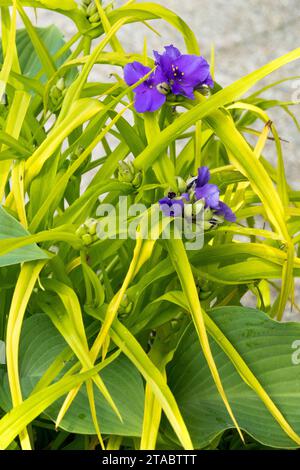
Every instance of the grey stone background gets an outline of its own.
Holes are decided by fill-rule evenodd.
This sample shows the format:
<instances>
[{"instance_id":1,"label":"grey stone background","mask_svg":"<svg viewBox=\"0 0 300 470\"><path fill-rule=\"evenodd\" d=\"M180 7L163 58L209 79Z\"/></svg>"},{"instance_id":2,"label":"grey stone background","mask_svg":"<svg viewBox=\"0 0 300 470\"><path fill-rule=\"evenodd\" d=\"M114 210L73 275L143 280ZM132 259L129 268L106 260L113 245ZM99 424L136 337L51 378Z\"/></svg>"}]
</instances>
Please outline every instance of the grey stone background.
<instances>
[{"instance_id":1,"label":"grey stone background","mask_svg":"<svg viewBox=\"0 0 300 470\"><path fill-rule=\"evenodd\" d=\"M216 61L216 80L224 86L278 57L300 46L300 0L200 0L156 0L161 4L179 14L190 26L198 38L202 54L209 59L211 46L215 45ZM162 49L163 45L172 44L183 47L183 43L178 32L165 23L154 21L150 23L159 30L161 36L157 36L144 26L129 25L124 27L118 35L128 52L142 52L143 40L146 35L149 49ZM283 142L283 149L289 183L296 189L300 190L300 165L299 161L300 133L293 122L283 111L277 108L269 112L271 118L277 126L280 136L289 142ZM300 77L279 85L274 89L264 95L268 98L279 99L283 101L300 100ZM61 28L67 39L74 33L73 23L61 15L47 11L38 10L38 24L44 26L54 23ZM296 61L273 74L260 83L260 87L286 77L300 75L300 61ZM97 66L91 75L90 80L109 80L109 71L104 67ZM265 153L272 162L276 162L274 147L270 142ZM300 118L300 104L292 108L299 120ZM115 6L125 5L126 1L116 0ZM299 318L287 312L286 319ZM300 298L300 289L298 288L296 297ZM31 15L33 22L35 15Z\"/></svg>"},{"instance_id":2,"label":"grey stone background","mask_svg":"<svg viewBox=\"0 0 300 470\"><path fill-rule=\"evenodd\" d=\"M198 38L202 53L209 61L211 46L215 45L215 78L223 87L274 59L300 46L300 0L185 0L155 0L159 3L179 14L190 26ZM144 26L132 24L124 27L118 35L127 52L142 52L143 40L146 35L149 52L153 49L162 49L163 45L172 44L184 48L179 32L167 24L159 21L151 21L152 25L159 30L160 36L156 35ZM277 108L269 112L271 118L277 126L281 137L289 142L282 142L289 182L296 189L300 189L300 165L299 160L300 132L284 111ZM263 95L269 98L285 101L300 100L300 59L286 66L260 82L260 87L286 77L295 76L299 77L279 85ZM67 38L71 37L74 31L74 24L62 15L44 10L38 10L38 24L44 26L54 23L62 30ZM106 67L96 66L89 80L109 80L109 71ZM268 145L266 154L272 162L276 162L273 145ZM300 104L291 108L300 121ZM115 0L115 6L123 6L126 0ZM32 8L29 15L35 21ZM147 3L146 0L140 0L139 3ZM104 0L103 4L111 2Z\"/></svg>"}]
</instances>

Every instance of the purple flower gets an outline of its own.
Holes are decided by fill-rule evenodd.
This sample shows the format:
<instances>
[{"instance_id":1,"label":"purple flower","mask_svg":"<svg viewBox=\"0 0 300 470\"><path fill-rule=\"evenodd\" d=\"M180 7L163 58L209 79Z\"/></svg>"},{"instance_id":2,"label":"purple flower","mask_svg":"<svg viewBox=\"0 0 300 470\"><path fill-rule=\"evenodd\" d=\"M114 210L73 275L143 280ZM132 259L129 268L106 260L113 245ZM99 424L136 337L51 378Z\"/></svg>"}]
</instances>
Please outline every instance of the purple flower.
<instances>
[{"instance_id":1,"label":"purple flower","mask_svg":"<svg viewBox=\"0 0 300 470\"><path fill-rule=\"evenodd\" d=\"M219 205L219 200L220 192L218 186L217 186L213 184L205 184L204 186L200 187L196 187L195 191L195 195L197 200L202 199L204 199L205 203L205 207L208 207L212 209L218 209Z\"/></svg>"},{"instance_id":2,"label":"purple flower","mask_svg":"<svg viewBox=\"0 0 300 470\"><path fill-rule=\"evenodd\" d=\"M135 103L134 103L136 111L140 113L156 111L166 102L166 95L157 90L157 86L165 82L166 80L158 66L157 69L143 82L134 89L135 97ZM135 84L151 71L151 69L136 61L126 65L124 69L124 78L126 83L130 86Z\"/></svg>"},{"instance_id":3,"label":"purple flower","mask_svg":"<svg viewBox=\"0 0 300 470\"><path fill-rule=\"evenodd\" d=\"M159 203L162 211L165 216L178 217L183 217L184 203L182 199L174 199L167 197L164 198L159 200Z\"/></svg>"},{"instance_id":4,"label":"purple flower","mask_svg":"<svg viewBox=\"0 0 300 470\"><path fill-rule=\"evenodd\" d=\"M181 95L194 100L194 90L202 85L206 85L213 87L213 81L210 74L209 65L203 57L195 55L181 54L179 50L172 45L165 47L165 51L162 55L155 51L154 53L156 64L161 70L163 75L165 76L173 94L177 95Z\"/></svg>"},{"instance_id":5,"label":"purple flower","mask_svg":"<svg viewBox=\"0 0 300 470\"><path fill-rule=\"evenodd\" d=\"M224 219L230 222L235 222L236 220L236 216L227 204L226 204L221 201L219 201L219 206L216 212L216 214L224 217Z\"/></svg>"},{"instance_id":6,"label":"purple flower","mask_svg":"<svg viewBox=\"0 0 300 470\"><path fill-rule=\"evenodd\" d=\"M194 180L195 188L195 195L197 200L204 199L205 203L205 207L207 207L215 211L216 215L223 216L227 221L234 222L236 221L236 216L232 211L226 204L219 200L220 192L218 186L208 183L210 179L210 172L207 166L203 166L198 169L198 177Z\"/></svg>"}]
</instances>

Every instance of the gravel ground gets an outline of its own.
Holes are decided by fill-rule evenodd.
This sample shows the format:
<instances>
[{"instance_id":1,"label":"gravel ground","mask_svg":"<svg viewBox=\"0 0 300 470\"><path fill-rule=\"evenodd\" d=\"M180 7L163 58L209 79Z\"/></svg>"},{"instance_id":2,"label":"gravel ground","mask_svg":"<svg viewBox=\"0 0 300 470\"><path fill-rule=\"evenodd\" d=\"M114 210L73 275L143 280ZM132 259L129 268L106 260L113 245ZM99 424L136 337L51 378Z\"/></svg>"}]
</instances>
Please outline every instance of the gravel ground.
<instances>
[{"instance_id":1,"label":"gravel ground","mask_svg":"<svg viewBox=\"0 0 300 470\"><path fill-rule=\"evenodd\" d=\"M161 4L179 14L191 27L199 39L202 54L209 58L211 46L215 45L216 57L216 80L224 86L270 61L300 46L299 35L300 15L299 0L213 0L191 0L184 2L180 0L161 0ZM283 111L277 109L269 114L277 126L281 137L289 142L283 143L283 149L286 165L288 180L293 187L300 190L300 167L299 160L300 134L292 122ZM138 52L142 51L143 37L147 37L149 51L154 48L161 49L163 45L173 43L179 46L183 46L179 33L167 25L158 28L158 22L152 22L153 26L159 29L161 36L156 36L146 28L138 28L133 25L125 26L119 35L125 48L129 52ZM272 98L288 101L295 99L300 99L300 77L281 84L272 91ZM38 25L46 25L54 23L64 31L67 38L71 36L73 29L72 23L60 15L44 11L38 11ZM286 77L300 75L299 60L283 68L264 80L263 85ZM109 72L102 67L97 67L91 76L91 80L107 79ZM267 156L274 162L274 149L270 144L266 151ZM295 106L293 110L300 120L299 106ZM115 4L120 7L126 1L116 0ZM295 318L293 314L287 312L286 319ZM300 289L298 288L296 297L300 297ZM142 0L139 3L147 3Z\"/></svg>"}]
</instances>

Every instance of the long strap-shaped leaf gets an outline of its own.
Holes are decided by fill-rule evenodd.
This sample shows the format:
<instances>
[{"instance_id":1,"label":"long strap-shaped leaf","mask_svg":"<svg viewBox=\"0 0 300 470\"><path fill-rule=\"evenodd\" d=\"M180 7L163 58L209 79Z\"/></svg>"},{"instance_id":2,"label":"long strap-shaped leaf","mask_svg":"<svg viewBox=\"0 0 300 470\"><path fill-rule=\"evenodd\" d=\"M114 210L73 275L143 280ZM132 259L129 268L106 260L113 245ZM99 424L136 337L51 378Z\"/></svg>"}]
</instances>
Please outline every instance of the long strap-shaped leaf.
<instances>
[{"instance_id":1,"label":"long strap-shaped leaf","mask_svg":"<svg viewBox=\"0 0 300 470\"><path fill-rule=\"evenodd\" d=\"M136 273L138 268L140 268L145 261L150 257L153 247L153 242L148 240L143 242L142 238L138 236L136 243L134 254L127 273L121 288L113 298L110 303L107 310L103 324L98 335L97 336L91 349L91 360L95 362L102 347L105 348L103 355L105 358L108 346L108 341L107 341L110 328L117 315L123 297L132 279ZM77 387L77 389L70 392L66 398L63 404L56 421L56 426L58 427L65 414L75 398L78 392L80 387Z\"/></svg>"},{"instance_id":2,"label":"long strap-shaped leaf","mask_svg":"<svg viewBox=\"0 0 300 470\"><path fill-rule=\"evenodd\" d=\"M111 327L110 332L111 339L116 345L131 361L137 368L151 388L155 396L159 402L168 419L184 449L189 450L194 448L190 438L188 431L181 414L175 399L166 382L163 376L147 355L142 347L128 329L116 318ZM92 308L86 307L86 311L90 311L92 316L97 316L98 311L95 313Z\"/></svg>"},{"instance_id":3,"label":"long strap-shaped leaf","mask_svg":"<svg viewBox=\"0 0 300 470\"><path fill-rule=\"evenodd\" d=\"M192 271L182 240L173 238L170 238L166 243L170 257L180 280L181 285L188 302L189 308L199 339L201 346L217 388L228 412L243 441L243 436L230 406L217 369L214 359L211 352L199 298Z\"/></svg>"},{"instance_id":4,"label":"long strap-shaped leaf","mask_svg":"<svg viewBox=\"0 0 300 470\"><path fill-rule=\"evenodd\" d=\"M8 318L6 340L7 371L13 406L21 405L22 401L22 394L19 376L18 363L19 342L23 320L28 302L37 279L41 270L47 261L43 260L36 263L32 262L23 264L16 286L14 293ZM22 449L31 449L30 440L26 428L20 432L20 440Z\"/></svg>"},{"instance_id":5,"label":"long strap-shaped leaf","mask_svg":"<svg viewBox=\"0 0 300 470\"><path fill-rule=\"evenodd\" d=\"M174 121L174 122L161 132L160 137L147 146L135 161L135 166L139 169L144 169L149 168L167 146L181 134L189 128L195 123L202 119L221 107L235 100L244 94L260 80L284 65L300 58L300 47L287 54L273 61L259 69L240 79L213 95L204 102L197 105Z\"/></svg>"},{"instance_id":6,"label":"long strap-shaped leaf","mask_svg":"<svg viewBox=\"0 0 300 470\"><path fill-rule=\"evenodd\" d=\"M107 359L88 371L87 372L65 377L54 384L44 388L36 393L33 394L19 405L14 408L0 420L0 449L6 449L16 436L21 433L23 429L54 402L70 390L90 379L97 374L114 360L116 356L112 355Z\"/></svg>"}]
</instances>

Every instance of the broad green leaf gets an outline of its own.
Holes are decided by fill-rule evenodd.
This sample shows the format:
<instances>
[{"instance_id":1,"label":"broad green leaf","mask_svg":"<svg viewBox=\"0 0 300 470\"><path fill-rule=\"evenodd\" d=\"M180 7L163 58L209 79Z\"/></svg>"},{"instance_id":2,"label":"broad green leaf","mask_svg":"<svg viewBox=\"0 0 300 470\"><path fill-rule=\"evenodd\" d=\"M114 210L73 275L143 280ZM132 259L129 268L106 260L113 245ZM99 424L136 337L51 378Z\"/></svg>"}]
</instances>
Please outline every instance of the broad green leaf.
<instances>
[{"instance_id":1,"label":"broad green leaf","mask_svg":"<svg viewBox=\"0 0 300 470\"><path fill-rule=\"evenodd\" d=\"M101 432L107 434L141 436L143 412L144 390L141 378L135 367L122 355L101 371L101 375L117 405L123 419L123 423L117 417L98 390L94 388L95 401ZM42 314L37 314L24 321L21 338L20 351L20 374L23 393L26 399L48 368L66 347L66 343L47 316ZM83 386L77 396L60 425L61 428L71 432L83 434L95 434L95 429L90 414L89 404L85 388ZM1 406L8 411L10 407L7 379L6 373L2 378L0 397ZM46 414L54 422L64 399L60 399L46 408ZM75 364L72 359L66 366Z\"/></svg>"},{"instance_id":2,"label":"broad green leaf","mask_svg":"<svg viewBox=\"0 0 300 470\"><path fill-rule=\"evenodd\" d=\"M223 307L212 310L209 315L238 352L274 402L285 418L296 432L300 433L300 414L298 404L300 393L299 366L294 345L300 336L300 325L296 323L279 323L272 320L265 314L257 310L241 307ZM231 421L224 408L222 401L210 376L205 359L199 348L196 334L190 325L180 342L168 371L168 381L186 421L195 447L204 447L223 431L232 427ZM264 444L273 447L294 448L298 445L287 436L256 394L242 379L225 353L214 340L210 338L211 349L234 413L242 429Z\"/></svg>"},{"instance_id":3,"label":"broad green leaf","mask_svg":"<svg viewBox=\"0 0 300 470\"><path fill-rule=\"evenodd\" d=\"M20 65L23 74L28 77L33 78L40 72L42 66L39 57L36 52L26 29L18 29L16 35L16 43ZM46 46L50 56L54 56L57 51L64 46L65 42L62 33L54 24L45 28L34 28L42 43ZM70 54L68 51L56 61L56 65L59 66L63 64ZM2 61L2 49L0 45L0 61ZM74 67L71 72L73 77L76 72Z\"/></svg>"},{"instance_id":4,"label":"broad green leaf","mask_svg":"<svg viewBox=\"0 0 300 470\"><path fill-rule=\"evenodd\" d=\"M12 265L34 260L45 259L49 258L46 252L41 249L35 244L29 244L25 247L19 248L1 256L0 257L0 267ZM4 210L0 205L0 240L7 240L11 238L25 237L30 235L18 221Z\"/></svg>"}]
</instances>

